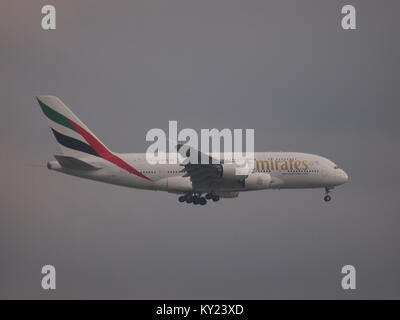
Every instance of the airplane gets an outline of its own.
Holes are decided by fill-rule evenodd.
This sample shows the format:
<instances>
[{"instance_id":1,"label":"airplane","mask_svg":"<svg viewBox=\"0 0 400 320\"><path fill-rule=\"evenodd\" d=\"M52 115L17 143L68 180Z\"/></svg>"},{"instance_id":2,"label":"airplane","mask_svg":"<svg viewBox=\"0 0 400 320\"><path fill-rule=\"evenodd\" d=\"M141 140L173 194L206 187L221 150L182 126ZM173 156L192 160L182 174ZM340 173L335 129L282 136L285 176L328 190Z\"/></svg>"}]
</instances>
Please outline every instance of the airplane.
<instances>
[{"instance_id":1,"label":"airplane","mask_svg":"<svg viewBox=\"0 0 400 320\"><path fill-rule=\"evenodd\" d=\"M246 174L238 175L235 171L235 164L224 160L222 154L219 163L194 164L190 162L151 164L147 161L145 153L119 153L113 152L101 142L77 116L58 98L54 96L36 96L37 100L62 151L62 155L54 155L55 160L47 162L47 168L54 171L74 176L126 187L157 191L164 191L179 195L178 200L183 203L191 203L197 205L205 205L210 200L215 202L223 198L237 198L240 192L273 189L290 189L321 188L325 190L324 201L331 201L330 193L334 187L344 184L348 181L348 175L333 162L325 157L313 154L294 152L254 152L254 169Z\"/></svg>"}]
</instances>

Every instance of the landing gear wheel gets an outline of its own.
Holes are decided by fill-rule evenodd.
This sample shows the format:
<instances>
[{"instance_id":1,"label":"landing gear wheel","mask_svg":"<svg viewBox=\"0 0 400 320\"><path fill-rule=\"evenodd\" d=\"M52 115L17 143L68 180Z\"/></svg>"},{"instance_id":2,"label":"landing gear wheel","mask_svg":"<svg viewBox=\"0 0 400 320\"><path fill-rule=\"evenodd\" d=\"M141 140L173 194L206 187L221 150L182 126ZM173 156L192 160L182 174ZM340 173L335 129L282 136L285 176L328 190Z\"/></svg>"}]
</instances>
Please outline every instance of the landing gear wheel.
<instances>
[{"instance_id":1,"label":"landing gear wheel","mask_svg":"<svg viewBox=\"0 0 400 320\"><path fill-rule=\"evenodd\" d=\"M215 202L219 201L220 197L217 195L213 195L212 198L213 201Z\"/></svg>"},{"instance_id":2,"label":"landing gear wheel","mask_svg":"<svg viewBox=\"0 0 400 320\"><path fill-rule=\"evenodd\" d=\"M190 196L186 196L185 198L186 200L186 204L187 202L188 204L193 202L193 197L189 195Z\"/></svg>"},{"instance_id":3,"label":"landing gear wheel","mask_svg":"<svg viewBox=\"0 0 400 320\"><path fill-rule=\"evenodd\" d=\"M212 194L211 193L207 193L205 196L206 199L208 200L212 199Z\"/></svg>"},{"instance_id":4,"label":"landing gear wheel","mask_svg":"<svg viewBox=\"0 0 400 320\"><path fill-rule=\"evenodd\" d=\"M324 200L325 202L329 202L331 200L331 196L329 196L329 193L332 191L333 187L325 187L325 195Z\"/></svg>"},{"instance_id":5,"label":"landing gear wheel","mask_svg":"<svg viewBox=\"0 0 400 320\"><path fill-rule=\"evenodd\" d=\"M179 203L180 201L181 203L186 201L186 197L184 196L180 196L178 199Z\"/></svg>"},{"instance_id":6,"label":"landing gear wheel","mask_svg":"<svg viewBox=\"0 0 400 320\"><path fill-rule=\"evenodd\" d=\"M206 198L202 197L200 198L199 199L199 204L203 206L203 204L204 206L207 202Z\"/></svg>"},{"instance_id":7,"label":"landing gear wheel","mask_svg":"<svg viewBox=\"0 0 400 320\"><path fill-rule=\"evenodd\" d=\"M199 204L199 197L195 196L194 198L193 196L193 204L195 205Z\"/></svg>"}]
</instances>

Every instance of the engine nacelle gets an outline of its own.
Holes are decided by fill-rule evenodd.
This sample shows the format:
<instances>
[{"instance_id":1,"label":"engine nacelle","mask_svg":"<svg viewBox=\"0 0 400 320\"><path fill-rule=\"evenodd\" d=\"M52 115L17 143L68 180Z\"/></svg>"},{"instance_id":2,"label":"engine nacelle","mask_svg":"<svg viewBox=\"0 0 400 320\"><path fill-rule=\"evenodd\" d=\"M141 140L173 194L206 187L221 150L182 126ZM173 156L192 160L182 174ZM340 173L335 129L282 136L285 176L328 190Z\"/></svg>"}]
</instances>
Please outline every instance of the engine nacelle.
<instances>
[{"instance_id":1,"label":"engine nacelle","mask_svg":"<svg viewBox=\"0 0 400 320\"><path fill-rule=\"evenodd\" d=\"M244 188L247 190L257 190L266 189L270 188L271 184L271 175L267 173L251 173L244 181Z\"/></svg>"},{"instance_id":2,"label":"engine nacelle","mask_svg":"<svg viewBox=\"0 0 400 320\"><path fill-rule=\"evenodd\" d=\"M167 191L171 193L181 193L192 192L193 190L192 183L190 180L190 178L186 177L174 176L176 177L170 177L161 179L156 181L155 184L155 189L158 190Z\"/></svg>"},{"instance_id":3,"label":"engine nacelle","mask_svg":"<svg viewBox=\"0 0 400 320\"><path fill-rule=\"evenodd\" d=\"M222 164L218 165L218 174L220 178L234 180L240 180L248 178L248 174L244 174L239 171L239 172L236 170L244 167L233 163L229 163L231 164Z\"/></svg>"}]
</instances>

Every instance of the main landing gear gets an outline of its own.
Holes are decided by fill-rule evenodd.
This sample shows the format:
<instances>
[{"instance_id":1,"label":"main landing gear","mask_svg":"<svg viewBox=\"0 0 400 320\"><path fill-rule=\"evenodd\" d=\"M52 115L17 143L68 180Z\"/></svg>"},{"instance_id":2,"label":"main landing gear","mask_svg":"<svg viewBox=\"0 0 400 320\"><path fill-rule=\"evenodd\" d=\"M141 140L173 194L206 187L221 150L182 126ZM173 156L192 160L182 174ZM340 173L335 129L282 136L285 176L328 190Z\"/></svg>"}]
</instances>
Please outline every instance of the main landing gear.
<instances>
[{"instance_id":1,"label":"main landing gear","mask_svg":"<svg viewBox=\"0 0 400 320\"><path fill-rule=\"evenodd\" d=\"M329 202L331 200L331 196L329 194L333 188L325 187L325 193L324 200L325 202Z\"/></svg>"},{"instance_id":2,"label":"main landing gear","mask_svg":"<svg viewBox=\"0 0 400 320\"><path fill-rule=\"evenodd\" d=\"M219 201L220 197L217 195L211 193L207 193L204 197L200 195L202 194L200 193L195 193L191 194L188 194L180 196L178 199L179 202L193 203L194 205L198 205L198 204L202 205L202 206L207 204L207 200L213 200L214 202Z\"/></svg>"}]
</instances>

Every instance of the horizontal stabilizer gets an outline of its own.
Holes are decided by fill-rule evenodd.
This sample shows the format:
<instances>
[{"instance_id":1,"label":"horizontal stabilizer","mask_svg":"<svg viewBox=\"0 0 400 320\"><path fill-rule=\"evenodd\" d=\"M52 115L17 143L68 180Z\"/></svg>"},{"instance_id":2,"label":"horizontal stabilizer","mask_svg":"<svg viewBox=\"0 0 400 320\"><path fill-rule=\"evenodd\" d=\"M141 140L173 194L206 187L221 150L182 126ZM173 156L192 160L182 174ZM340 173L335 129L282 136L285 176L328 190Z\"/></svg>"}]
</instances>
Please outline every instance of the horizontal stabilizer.
<instances>
[{"instance_id":1,"label":"horizontal stabilizer","mask_svg":"<svg viewBox=\"0 0 400 320\"><path fill-rule=\"evenodd\" d=\"M77 170L84 170L88 171L95 170L101 169L100 168L76 158L69 156L54 155L55 159L58 161L61 166L68 169Z\"/></svg>"}]
</instances>

